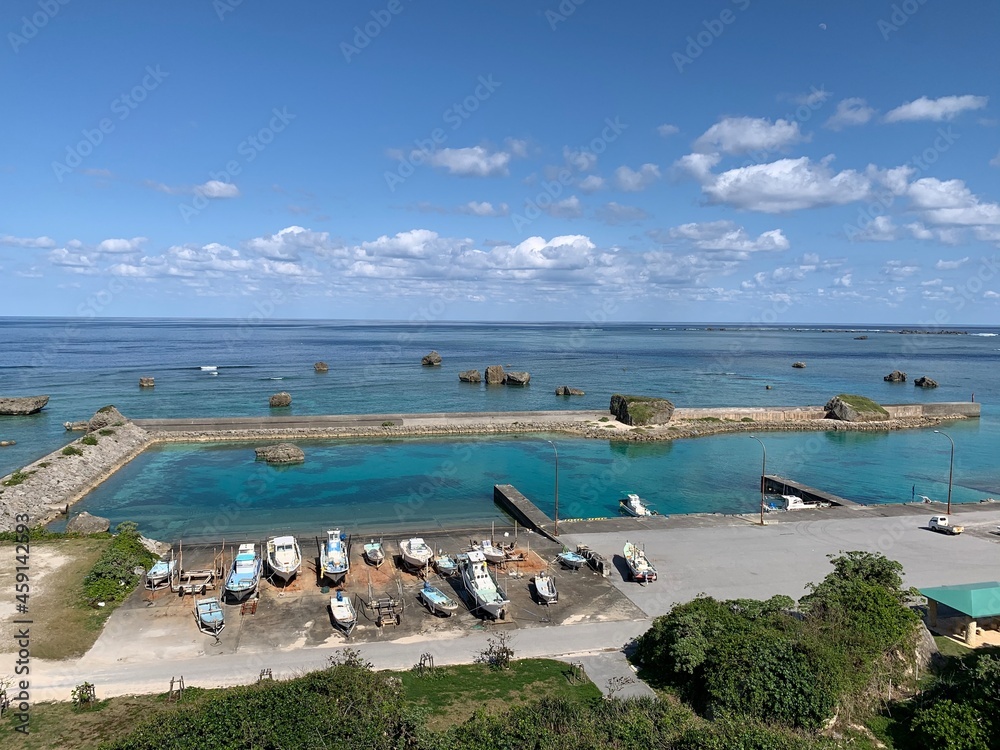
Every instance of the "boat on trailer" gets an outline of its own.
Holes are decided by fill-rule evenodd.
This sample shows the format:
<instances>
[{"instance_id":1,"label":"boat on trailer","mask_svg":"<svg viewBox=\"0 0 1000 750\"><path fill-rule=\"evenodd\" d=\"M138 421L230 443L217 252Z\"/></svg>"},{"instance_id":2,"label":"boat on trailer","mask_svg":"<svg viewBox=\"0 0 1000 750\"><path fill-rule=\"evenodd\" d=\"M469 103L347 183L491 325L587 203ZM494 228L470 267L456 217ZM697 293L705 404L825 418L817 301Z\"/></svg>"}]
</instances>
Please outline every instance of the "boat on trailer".
<instances>
[{"instance_id":1,"label":"boat on trailer","mask_svg":"<svg viewBox=\"0 0 1000 750\"><path fill-rule=\"evenodd\" d=\"M542 571L535 576L533 581L536 593L540 602L547 605L558 602L558 593L554 578L546 572Z\"/></svg>"},{"instance_id":2,"label":"boat on trailer","mask_svg":"<svg viewBox=\"0 0 1000 750\"><path fill-rule=\"evenodd\" d=\"M585 564L587 560L584 556L576 552L565 550L557 555L557 560L564 566L573 570L577 570Z\"/></svg>"},{"instance_id":3,"label":"boat on trailer","mask_svg":"<svg viewBox=\"0 0 1000 750\"><path fill-rule=\"evenodd\" d=\"M256 552L256 546L252 543L242 543L239 547L224 588L224 592L232 596L237 602L247 598L257 590L262 572L263 563L262 559Z\"/></svg>"},{"instance_id":4,"label":"boat on trailer","mask_svg":"<svg viewBox=\"0 0 1000 750\"><path fill-rule=\"evenodd\" d=\"M425 581L425 582L418 595L419 599L425 604L430 612L434 614L440 614L446 616L451 616L458 608L458 603L452 598L436 587Z\"/></svg>"},{"instance_id":5,"label":"boat on trailer","mask_svg":"<svg viewBox=\"0 0 1000 750\"><path fill-rule=\"evenodd\" d=\"M267 541L267 564L273 575L285 583L291 580L301 568L302 559L299 544L293 536L279 536Z\"/></svg>"},{"instance_id":6,"label":"boat on trailer","mask_svg":"<svg viewBox=\"0 0 1000 750\"><path fill-rule=\"evenodd\" d=\"M433 555L433 550L425 542L422 538L416 537L399 542L402 560L405 566L415 569L419 569L427 567Z\"/></svg>"},{"instance_id":7,"label":"boat on trailer","mask_svg":"<svg viewBox=\"0 0 1000 750\"><path fill-rule=\"evenodd\" d=\"M510 604L505 591L498 585L489 570L485 556L480 550L472 550L467 553L459 555L458 562L464 587L471 597L475 605L474 609L481 610L494 619L506 619L506 607Z\"/></svg>"},{"instance_id":8,"label":"boat on trailer","mask_svg":"<svg viewBox=\"0 0 1000 750\"><path fill-rule=\"evenodd\" d=\"M633 543L626 541L623 550L623 555L633 580L640 583L648 583L657 580L657 571L649 561L643 549Z\"/></svg>"},{"instance_id":9,"label":"boat on trailer","mask_svg":"<svg viewBox=\"0 0 1000 750\"><path fill-rule=\"evenodd\" d=\"M326 531L326 539L320 549L320 567L323 577L330 580L332 584L337 585L342 582L349 569L349 557L344 535L339 528Z\"/></svg>"},{"instance_id":10,"label":"boat on trailer","mask_svg":"<svg viewBox=\"0 0 1000 750\"><path fill-rule=\"evenodd\" d=\"M438 573L443 576L450 576L457 572L458 568L457 562L450 556L441 552L433 561L434 566Z\"/></svg>"},{"instance_id":11,"label":"boat on trailer","mask_svg":"<svg viewBox=\"0 0 1000 750\"><path fill-rule=\"evenodd\" d=\"M349 596L344 596L343 590L338 590L335 595L330 597L330 606L331 614L336 625L343 629L348 636L357 624L357 612Z\"/></svg>"},{"instance_id":12,"label":"boat on trailer","mask_svg":"<svg viewBox=\"0 0 1000 750\"><path fill-rule=\"evenodd\" d=\"M364 544L363 553L365 560L378 569L385 560L385 555L381 541L375 541L374 539L369 543Z\"/></svg>"},{"instance_id":13,"label":"boat on trailer","mask_svg":"<svg viewBox=\"0 0 1000 750\"><path fill-rule=\"evenodd\" d=\"M198 624L199 630L204 633L216 636L225 628L224 613L219 600L215 597L195 600L195 612Z\"/></svg>"},{"instance_id":14,"label":"boat on trailer","mask_svg":"<svg viewBox=\"0 0 1000 750\"><path fill-rule=\"evenodd\" d=\"M177 568L177 561L174 559L157 561L146 573L144 585L146 589L154 591L169 586L172 578Z\"/></svg>"}]
</instances>

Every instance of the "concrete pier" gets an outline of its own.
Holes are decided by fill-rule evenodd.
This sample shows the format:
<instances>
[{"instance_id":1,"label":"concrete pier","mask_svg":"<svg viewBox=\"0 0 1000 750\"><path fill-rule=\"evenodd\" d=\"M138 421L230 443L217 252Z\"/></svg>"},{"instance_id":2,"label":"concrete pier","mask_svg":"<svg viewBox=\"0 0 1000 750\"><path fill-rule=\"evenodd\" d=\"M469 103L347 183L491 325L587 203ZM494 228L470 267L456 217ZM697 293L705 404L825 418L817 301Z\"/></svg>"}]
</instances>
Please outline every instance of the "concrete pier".
<instances>
[{"instance_id":1,"label":"concrete pier","mask_svg":"<svg viewBox=\"0 0 1000 750\"><path fill-rule=\"evenodd\" d=\"M543 512L531 501L512 485L494 485L494 502L499 505L522 525L553 539L554 521Z\"/></svg>"},{"instance_id":2,"label":"concrete pier","mask_svg":"<svg viewBox=\"0 0 1000 750\"><path fill-rule=\"evenodd\" d=\"M861 504L822 490L808 486L794 480L776 475L764 475L764 489L766 493L777 494L796 494L805 500L817 502L827 502L834 506L858 508L866 507Z\"/></svg>"}]
</instances>

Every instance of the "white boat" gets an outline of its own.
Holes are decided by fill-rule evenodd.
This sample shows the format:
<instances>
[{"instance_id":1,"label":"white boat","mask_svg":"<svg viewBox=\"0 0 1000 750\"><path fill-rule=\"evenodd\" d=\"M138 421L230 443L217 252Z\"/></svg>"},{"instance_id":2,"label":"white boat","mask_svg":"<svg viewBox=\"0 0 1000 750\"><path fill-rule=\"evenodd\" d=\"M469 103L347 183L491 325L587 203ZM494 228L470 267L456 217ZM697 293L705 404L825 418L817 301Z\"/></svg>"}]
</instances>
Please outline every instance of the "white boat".
<instances>
[{"instance_id":1,"label":"white boat","mask_svg":"<svg viewBox=\"0 0 1000 750\"><path fill-rule=\"evenodd\" d=\"M577 570L587 562L586 558L578 553L567 550L558 554L556 559L563 565L570 569Z\"/></svg>"},{"instance_id":2,"label":"white boat","mask_svg":"<svg viewBox=\"0 0 1000 750\"><path fill-rule=\"evenodd\" d=\"M198 624L199 630L204 633L217 636L225 627L224 616L223 610L218 599L214 597L196 600L195 607L195 612Z\"/></svg>"},{"instance_id":3,"label":"white boat","mask_svg":"<svg viewBox=\"0 0 1000 750\"><path fill-rule=\"evenodd\" d=\"M781 506L783 510L787 511L809 509L816 509L826 507L830 507L830 503L826 502L808 501L800 497L792 495L781 495Z\"/></svg>"},{"instance_id":4,"label":"white boat","mask_svg":"<svg viewBox=\"0 0 1000 750\"><path fill-rule=\"evenodd\" d=\"M637 494L629 493L624 499L620 500L620 510L629 515L636 517L659 515L647 506Z\"/></svg>"},{"instance_id":5,"label":"white boat","mask_svg":"<svg viewBox=\"0 0 1000 750\"><path fill-rule=\"evenodd\" d=\"M630 571L633 580L642 583L654 582L657 578L657 573L655 568L649 562L643 549L633 543L626 541L623 551L623 555Z\"/></svg>"},{"instance_id":6,"label":"white boat","mask_svg":"<svg viewBox=\"0 0 1000 750\"><path fill-rule=\"evenodd\" d=\"M320 567L323 577L329 580L334 586L342 582L349 569L349 556L342 531L338 528L326 531L326 539L320 549Z\"/></svg>"},{"instance_id":7,"label":"white boat","mask_svg":"<svg viewBox=\"0 0 1000 750\"><path fill-rule=\"evenodd\" d=\"M413 568L425 568L429 563L433 556L433 550L426 544L422 538L412 538L402 541L399 544L404 565Z\"/></svg>"},{"instance_id":8,"label":"white boat","mask_svg":"<svg viewBox=\"0 0 1000 750\"><path fill-rule=\"evenodd\" d=\"M240 544L225 585L224 592L229 594L238 601L245 599L257 589L262 572L263 562L261 557L257 555L255 545L251 543Z\"/></svg>"},{"instance_id":9,"label":"white boat","mask_svg":"<svg viewBox=\"0 0 1000 750\"><path fill-rule=\"evenodd\" d=\"M349 635L357 623L357 615L356 610L349 597L345 597L342 590L338 590L335 595L330 597L330 608L331 614L336 625L340 627Z\"/></svg>"},{"instance_id":10,"label":"white boat","mask_svg":"<svg viewBox=\"0 0 1000 750\"><path fill-rule=\"evenodd\" d=\"M294 536L279 536L267 541L267 560L268 566L274 576L287 583L300 570L302 561L300 548Z\"/></svg>"},{"instance_id":11,"label":"white boat","mask_svg":"<svg viewBox=\"0 0 1000 750\"><path fill-rule=\"evenodd\" d=\"M457 563L453 558L446 554L440 553L433 561L434 567L441 576L449 576L455 573L458 569Z\"/></svg>"},{"instance_id":12,"label":"white boat","mask_svg":"<svg viewBox=\"0 0 1000 750\"><path fill-rule=\"evenodd\" d=\"M474 603L474 610L481 610L495 619L506 619L506 609L510 602L505 592L500 588L490 572L484 554L479 550L472 550L467 553L458 555L458 563L464 587L471 597Z\"/></svg>"},{"instance_id":13,"label":"white boat","mask_svg":"<svg viewBox=\"0 0 1000 750\"><path fill-rule=\"evenodd\" d=\"M482 552L487 562L495 564L502 564L506 559L506 554L501 548L494 546L491 540L483 540L479 546L480 551Z\"/></svg>"},{"instance_id":14,"label":"white boat","mask_svg":"<svg viewBox=\"0 0 1000 750\"><path fill-rule=\"evenodd\" d=\"M546 604L551 604L558 601L558 594L554 578L546 572L542 571L535 576L533 581L536 593L540 602Z\"/></svg>"},{"instance_id":15,"label":"white boat","mask_svg":"<svg viewBox=\"0 0 1000 750\"><path fill-rule=\"evenodd\" d=\"M158 561L146 572L145 588L151 590L156 590L164 588L170 584L171 578L176 569L176 559Z\"/></svg>"},{"instance_id":16,"label":"white boat","mask_svg":"<svg viewBox=\"0 0 1000 750\"><path fill-rule=\"evenodd\" d=\"M441 614L445 616L451 616L458 608L458 603L452 598L439 589L433 586L429 582L425 582L418 595L420 599L431 612L435 614Z\"/></svg>"},{"instance_id":17,"label":"white boat","mask_svg":"<svg viewBox=\"0 0 1000 750\"><path fill-rule=\"evenodd\" d=\"M381 541L377 542L373 539L370 543L366 543L363 548L364 557L368 563L378 568L384 562L385 556Z\"/></svg>"}]
</instances>

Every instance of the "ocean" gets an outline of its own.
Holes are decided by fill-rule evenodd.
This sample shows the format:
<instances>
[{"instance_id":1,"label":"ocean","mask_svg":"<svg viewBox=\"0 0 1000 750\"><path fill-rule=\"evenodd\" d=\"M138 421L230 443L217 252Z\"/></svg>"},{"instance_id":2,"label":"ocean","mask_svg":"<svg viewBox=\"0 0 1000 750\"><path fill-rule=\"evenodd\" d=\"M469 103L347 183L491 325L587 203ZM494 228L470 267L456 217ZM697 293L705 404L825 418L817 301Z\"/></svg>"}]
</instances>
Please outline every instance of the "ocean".
<instances>
[{"instance_id":1,"label":"ocean","mask_svg":"<svg viewBox=\"0 0 1000 750\"><path fill-rule=\"evenodd\" d=\"M79 436L64 430L63 422L87 418L108 403L132 418L267 415L270 394L288 390L293 414L607 409L612 392L666 396L678 406L782 406L820 404L839 392L857 393L885 403L974 399L983 403L982 418L943 426L956 443L953 501L970 502L1000 494L996 457L1000 452L1000 328L960 328L967 334L899 333L900 326L743 326L736 324L625 324L377 323L336 321L76 320L0 319L0 396L51 395L45 411L26 417L0 417L0 440L17 440L17 445L0 449L0 475L12 471ZM305 443L306 465L279 469L254 463L252 445L164 446L149 450L82 501L78 507L117 520L137 520L145 533L164 536L265 533L278 525L297 532L337 525L370 532L475 525L502 518L492 502L492 484L509 481L552 513L555 439L559 452L560 518L614 516L620 495L636 491L663 513L754 511L761 445L740 434L649 445L532 435L472 439L351 440ZM919 493L943 500L947 491L949 441L928 429L887 433L763 433L769 469L861 502L901 502ZM492 387L458 382L458 372L494 364L532 373L526 388ZM881 378L895 368L909 373L909 383L892 385ZM421 367L420 358L433 349L442 355L441 367ZM914 388L911 381L922 374L936 379L939 389ZM555 397L559 384L584 389L584 397ZM140 376L155 376L155 388L139 389ZM315 374L313 362L327 361L330 372Z\"/></svg>"}]
</instances>

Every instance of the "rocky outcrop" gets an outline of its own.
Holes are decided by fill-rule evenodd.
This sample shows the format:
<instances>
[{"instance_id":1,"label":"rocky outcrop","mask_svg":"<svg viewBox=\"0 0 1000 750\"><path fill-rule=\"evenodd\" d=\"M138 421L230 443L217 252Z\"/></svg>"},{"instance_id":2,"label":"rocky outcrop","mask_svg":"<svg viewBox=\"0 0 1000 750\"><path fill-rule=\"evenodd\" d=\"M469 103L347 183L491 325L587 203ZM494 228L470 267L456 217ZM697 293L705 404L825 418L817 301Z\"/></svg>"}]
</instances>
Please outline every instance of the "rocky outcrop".
<instances>
[{"instance_id":1,"label":"rocky outcrop","mask_svg":"<svg viewBox=\"0 0 1000 750\"><path fill-rule=\"evenodd\" d=\"M829 400L824 407L827 413L826 418L849 422L859 422L882 421L890 418L888 412L875 402L866 398L841 394Z\"/></svg>"},{"instance_id":2,"label":"rocky outcrop","mask_svg":"<svg viewBox=\"0 0 1000 750\"><path fill-rule=\"evenodd\" d=\"M319 361L314 364L314 371L317 373L325 373L329 371L329 366L326 362Z\"/></svg>"},{"instance_id":3,"label":"rocky outcrop","mask_svg":"<svg viewBox=\"0 0 1000 750\"><path fill-rule=\"evenodd\" d=\"M12 440L0 440L0 447L7 447L16 445L16 441Z\"/></svg>"},{"instance_id":4,"label":"rocky outcrop","mask_svg":"<svg viewBox=\"0 0 1000 750\"><path fill-rule=\"evenodd\" d=\"M806 367L806 363L801 361L797 361L792 364L793 369L794 368L801 369Z\"/></svg>"},{"instance_id":5,"label":"rocky outcrop","mask_svg":"<svg viewBox=\"0 0 1000 750\"><path fill-rule=\"evenodd\" d=\"M485 381L488 385L497 384L503 384L505 374L502 365L494 365L486 367L485 376Z\"/></svg>"},{"instance_id":6,"label":"rocky outcrop","mask_svg":"<svg viewBox=\"0 0 1000 750\"><path fill-rule=\"evenodd\" d=\"M866 335L860 335L862 336L857 336L853 338L856 340L867 340L869 337Z\"/></svg>"},{"instance_id":7,"label":"rocky outcrop","mask_svg":"<svg viewBox=\"0 0 1000 750\"><path fill-rule=\"evenodd\" d=\"M66 532L70 533L93 534L108 532L110 528L110 520L102 517L94 516L85 511L69 520L66 526Z\"/></svg>"},{"instance_id":8,"label":"rocky outcrop","mask_svg":"<svg viewBox=\"0 0 1000 750\"><path fill-rule=\"evenodd\" d=\"M663 424L670 421L675 408L671 401L654 397L614 394L611 399L610 410L619 422L633 426Z\"/></svg>"},{"instance_id":9,"label":"rocky outcrop","mask_svg":"<svg viewBox=\"0 0 1000 750\"><path fill-rule=\"evenodd\" d=\"M582 390L563 385L556 388L555 394L561 396L582 396L586 393Z\"/></svg>"},{"instance_id":10,"label":"rocky outcrop","mask_svg":"<svg viewBox=\"0 0 1000 750\"><path fill-rule=\"evenodd\" d=\"M290 443L282 443L273 445L255 448L256 460L263 460L270 464L285 464L302 463L305 459L304 453L300 447Z\"/></svg>"},{"instance_id":11,"label":"rocky outcrop","mask_svg":"<svg viewBox=\"0 0 1000 750\"><path fill-rule=\"evenodd\" d=\"M155 386L155 381L154 377L139 377L139 386L142 388L151 388Z\"/></svg>"},{"instance_id":12,"label":"rocky outcrop","mask_svg":"<svg viewBox=\"0 0 1000 750\"><path fill-rule=\"evenodd\" d=\"M906 382L907 378L907 373L897 370L893 370L890 374L884 376L883 380L887 382L899 383Z\"/></svg>"},{"instance_id":13,"label":"rocky outcrop","mask_svg":"<svg viewBox=\"0 0 1000 750\"><path fill-rule=\"evenodd\" d=\"M530 374L525 371L507 371L503 381L506 385L523 386L528 385L530 378Z\"/></svg>"},{"instance_id":14,"label":"rocky outcrop","mask_svg":"<svg viewBox=\"0 0 1000 750\"><path fill-rule=\"evenodd\" d=\"M458 376L460 381L472 383L479 383L483 380L481 374L477 369L460 372Z\"/></svg>"},{"instance_id":15,"label":"rocky outcrop","mask_svg":"<svg viewBox=\"0 0 1000 750\"><path fill-rule=\"evenodd\" d=\"M112 405L108 405L99 409L89 421L87 429L91 432L110 427L115 427L124 425L129 420Z\"/></svg>"},{"instance_id":16,"label":"rocky outcrop","mask_svg":"<svg viewBox=\"0 0 1000 750\"><path fill-rule=\"evenodd\" d=\"M292 400L291 395L286 392L279 392L271 396L269 400L269 406L272 408L279 408L291 406Z\"/></svg>"},{"instance_id":17,"label":"rocky outcrop","mask_svg":"<svg viewBox=\"0 0 1000 750\"><path fill-rule=\"evenodd\" d=\"M424 366L437 366L441 365L442 359L437 351L432 351L421 359L421 364Z\"/></svg>"},{"instance_id":18,"label":"rocky outcrop","mask_svg":"<svg viewBox=\"0 0 1000 750\"><path fill-rule=\"evenodd\" d=\"M27 415L36 413L46 406L49 400L49 395L41 395L43 396L23 397L0 397L0 415Z\"/></svg>"},{"instance_id":19,"label":"rocky outcrop","mask_svg":"<svg viewBox=\"0 0 1000 750\"><path fill-rule=\"evenodd\" d=\"M88 421L68 421L64 423L64 428L68 431L86 431L90 425Z\"/></svg>"},{"instance_id":20,"label":"rocky outcrop","mask_svg":"<svg viewBox=\"0 0 1000 750\"><path fill-rule=\"evenodd\" d=\"M915 379L913 384L917 387L928 388L935 388L940 385L934 380L926 376L922 376Z\"/></svg>"}]
</instances>

